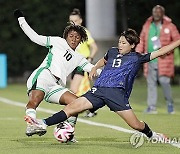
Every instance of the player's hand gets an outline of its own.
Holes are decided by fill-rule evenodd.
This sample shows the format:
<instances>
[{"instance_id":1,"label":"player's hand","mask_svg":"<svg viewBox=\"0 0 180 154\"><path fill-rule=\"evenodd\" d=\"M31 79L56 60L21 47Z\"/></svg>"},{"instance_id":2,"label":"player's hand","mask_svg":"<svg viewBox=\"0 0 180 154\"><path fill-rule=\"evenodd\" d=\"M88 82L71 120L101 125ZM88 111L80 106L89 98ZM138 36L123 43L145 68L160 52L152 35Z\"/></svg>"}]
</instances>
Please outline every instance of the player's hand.
<instances>
[{"instance_id":1,"label":"player's hand","mask_svg":"<svg viewBox=\"0 0 180 154\"><path fill-rule=\"evenodd\" d=\"M93 79L94 76L95 78L98 74L97 75L97 71L96 67L93 67L89 73L89 77L92 81Z\"/></svg>"},{"instance_id":2,"label":"player's hand","mask_svg":"<svg viewBox=\"0 0 180 154\"><path fill-rule=\"evenodd\" d=\"M20 17L24 17L24 15L22 11L18 9L17 8L14 12L14 16L18 19Z\"/></svg>"}]
</instances>

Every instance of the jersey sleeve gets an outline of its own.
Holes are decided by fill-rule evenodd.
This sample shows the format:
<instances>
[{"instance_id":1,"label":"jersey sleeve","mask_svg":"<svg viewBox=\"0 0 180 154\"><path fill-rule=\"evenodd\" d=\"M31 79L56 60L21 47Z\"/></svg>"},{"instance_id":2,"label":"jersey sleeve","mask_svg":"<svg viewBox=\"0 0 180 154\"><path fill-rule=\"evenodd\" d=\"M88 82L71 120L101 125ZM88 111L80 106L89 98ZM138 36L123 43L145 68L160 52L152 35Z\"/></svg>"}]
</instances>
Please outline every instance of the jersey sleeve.
<instances>
[{"instance_id":1,"label":"jersey sleeve","mask_svg":"<svg viewBox=\"0 0 180 154\"><path fill-rule=\"evenodd\" d=\"M89 62L86 58L83 58L78 66L78 69L81 70L85 71L86 72L90 72L94 66L94 65ZM97 73L99 76L102 70L101 69L97 69Z\"/></svg>"},{"instance_id":2,"label":"jersey sleeve","mask_svg":"<svg viewBox=\"0 0 180 154\"><path fill-rule=\"evenodd\" d=\"M108 58L109 50L105 53L104 58L107 62Z\"/></svg>"},{"instance_id":3,"label":"jersey sleeve","mask_svg":"<svg viewBox=\"0 0 180 154\"><path fill-rule=\"evenodd\" d=\"M150 57L151 53L146 53L148 54L140 54L139 60L141 64L144 63L149 62L150 61Z\"/></svg>"},{"instance_id":4,"label":"jersey sleeve","mask_svg":"<svg viewBox=\"0 0 180 154\"><path fill-rule=\"evenodd\" d=\"M84 70L86 72L90 72L92 68L94 65L89 62L86 58L83 58L79 64L78 67L79 70Z\"/></svg>"},{"instance_id":5,"label":"jersey sleeve","mask_svg":"<svg viewBox=\"0 0 180 154\"><path fill-rule=\"evenodd\" d=\"M39 35L29 26L24 17L20 17L19 19L18 17L19 24L21 28L24 32L30 39L32 41L35 43L36 43L42 46L46 46L47 38L46 36Z\"/></svg>"}]
</instances>

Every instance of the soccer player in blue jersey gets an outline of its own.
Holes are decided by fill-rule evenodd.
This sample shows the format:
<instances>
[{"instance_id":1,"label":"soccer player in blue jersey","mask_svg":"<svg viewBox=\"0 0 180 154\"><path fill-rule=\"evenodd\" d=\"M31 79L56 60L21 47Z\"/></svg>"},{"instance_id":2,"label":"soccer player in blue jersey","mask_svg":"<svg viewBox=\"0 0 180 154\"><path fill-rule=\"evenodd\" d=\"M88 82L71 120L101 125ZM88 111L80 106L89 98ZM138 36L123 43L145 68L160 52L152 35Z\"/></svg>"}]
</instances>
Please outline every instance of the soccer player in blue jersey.
<instances>
[{"instance_id":1,"label":"soccer player in blue jersey","mask_svg":"<svg viewBox=\"0 0 180 154\"><path fill-rule=\"evenodd\" d=\"M154 59L158 57L166 54L173 49L180 45L180 40L177 41L158 50L154 52L145 54L143 55L135 51L135 47L140 41L139 37L135 31L131 29L128 29L121 34L119 39L118 48L116 47L111 48L102 59L99 60L92 69L89 75L91 79L96 75L96 70L99 68L104 66L104 68L91 90L82 96L66 106L64 109L48 118L42 120L38 120L29 118L28 121L33 124L37 126L37 129L46 129L46 127L65 121L69 117L77 114L85 110L90 109L94 111L106 105L113 111L119 115L130 127L143 133L149 138L153 136L154 134L147 124L143 121L139 121L133 111L129 103L129 99L132 89L134 81L138 71L142 64Z\"/></svg>"}]
</instances>

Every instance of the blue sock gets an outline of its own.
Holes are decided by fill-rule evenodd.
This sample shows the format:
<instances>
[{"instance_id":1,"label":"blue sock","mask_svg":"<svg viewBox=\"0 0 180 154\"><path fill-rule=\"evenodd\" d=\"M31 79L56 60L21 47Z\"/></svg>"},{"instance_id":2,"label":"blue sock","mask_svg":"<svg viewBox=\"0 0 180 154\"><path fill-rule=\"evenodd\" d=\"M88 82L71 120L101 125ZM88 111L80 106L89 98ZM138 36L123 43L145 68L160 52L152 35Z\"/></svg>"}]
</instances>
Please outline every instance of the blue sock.
<instances>
[{"instance_id":1,"label":"blue sock","mask_svg":"<svg viewBox=\"0 0 180 154\"><path fill-rule=\"evenodd\" d=\"M46 123L45 124L49 126L57 124L66 120L67 118L67 117L66 113L62 110L61 111L54 114L52 116L42 120Z\"/></svg>"}]
</instances>

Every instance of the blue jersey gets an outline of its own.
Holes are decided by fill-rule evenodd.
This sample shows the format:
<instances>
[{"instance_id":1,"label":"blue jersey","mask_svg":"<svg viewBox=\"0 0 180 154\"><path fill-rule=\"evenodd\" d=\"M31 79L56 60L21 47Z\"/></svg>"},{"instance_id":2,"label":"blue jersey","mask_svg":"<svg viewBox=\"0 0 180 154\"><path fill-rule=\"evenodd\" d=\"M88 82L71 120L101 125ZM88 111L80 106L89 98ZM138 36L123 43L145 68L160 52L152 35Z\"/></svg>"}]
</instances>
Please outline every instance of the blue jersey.
<instances>
[{"instance_id":1,"label":"blue jersey","mask_svg":"<svg viewBox=\"0 0 180 154\"><path fill-rule=\"evenodd\" d=\"M122 55L120 54L118 48L111 48L106 54L104 58L107 62L103 70L100 75L96 81L94 85L96 87L110 87L114 88L115 87L119 87L124 89L126 93L126 97L130 98L129 97L132 90L133 83L136 76L141 65L142 64L146 62L150 61L150 53L146 54L143 55L134 51L135 52L126 53L128 54Z\"/></svg>"}]
</instances>

